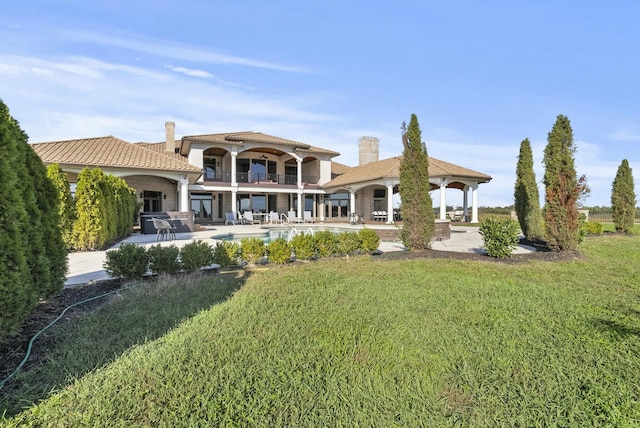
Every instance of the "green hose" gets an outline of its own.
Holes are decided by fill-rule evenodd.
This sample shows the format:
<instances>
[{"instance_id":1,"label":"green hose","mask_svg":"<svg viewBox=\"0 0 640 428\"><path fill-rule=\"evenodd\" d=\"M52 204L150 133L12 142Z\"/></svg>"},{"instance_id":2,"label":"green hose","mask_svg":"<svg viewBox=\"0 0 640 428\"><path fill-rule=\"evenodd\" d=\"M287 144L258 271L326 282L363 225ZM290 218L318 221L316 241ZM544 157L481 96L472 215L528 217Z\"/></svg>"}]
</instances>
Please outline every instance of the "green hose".
<instances>
[{"instance_id":1,"label":"green hose","mask_svg":"<svg viewBox=\"0 0 640 428\"><path fill-rule=\"evenodd\" d=\"M64 309L60 315L46 326L35 334L29 341L27 350L25 356L16 369L6 378L0 382L0 389L2 389L7 382L15 376L22 368L28 359L30 355L33 343L38 336L61 319L68 310L76 306L119 292L131 287L129 286L100 295L89 298L73 304Z\"/></svg>"}]
</instances>

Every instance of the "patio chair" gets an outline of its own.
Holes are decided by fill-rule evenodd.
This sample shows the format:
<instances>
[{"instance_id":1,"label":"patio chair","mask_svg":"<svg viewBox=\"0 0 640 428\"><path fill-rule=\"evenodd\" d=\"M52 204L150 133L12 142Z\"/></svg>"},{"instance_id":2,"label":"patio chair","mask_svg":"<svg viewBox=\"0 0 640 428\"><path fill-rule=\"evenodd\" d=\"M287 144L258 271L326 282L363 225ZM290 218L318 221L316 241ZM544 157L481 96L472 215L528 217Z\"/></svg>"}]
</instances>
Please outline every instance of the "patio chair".
<instances>
[{"instance_id":1,"label":"patio chair","mask_svg":"<svg viewBox=\"0 0 640 428\"><path fill-rule=\"evenodd\" d=\"M160 237L166 235L170 239L175 239L175 227L170 220L159 219L157 218L152 218L153 224L157 231L156 236L156 243Z\"/></svg>"},{"instance_id":2,"label":"patio chair","mask_svg":"<svg viewBox=\"0 0 640 428\"><path fill-rule=\"evenodd\" d=\"M290 210L287 215L288 223L295 223L299 222L297 218L296 212L292 210Z\"/></svg>"},{"instance_id":3,"label":"patio chair","mask_svg":"<svg viewBox=\"0 0 640 428\"><path fill-rule=\"evenodd\" d=\"M304 215L303 219L305 223L314 223L314 219L312 217L312 212L310 211L304 211Z\"/></svg>"},{"instance_id":4,"label":"patio chair","mask_svg":"<svg viewBox=\"0 0 640 428\"><path fill-rule=\"evenodd\" d=\"M254 219L253 214L251 211L245 211L243 215L245 221L250 224L261 224L261 221L258 219Z\"/></svg>"},{"instance_id":5,"label":"patio chair","mask_svg":"<svg viewBox=\"0 0 640 428\"><path fill-rule=\"evenodd\" d=\"M235 213L231 212L226 212L225 215L225 225L227 225L230 223L233 225L240 223L240 220L237 219Z\"/></svg>"},{"instance_id":6,"label":"patio chair","mask_svg":"<svg viewBox=\"0 0 640 428\"><path fill-rule=\"evenodd\" d=\"M279 216L278 212L274 211L271 211L269 215L269 220L271 224L276 223L282 223L282 221Z\"/></svg>"}]
</instances>

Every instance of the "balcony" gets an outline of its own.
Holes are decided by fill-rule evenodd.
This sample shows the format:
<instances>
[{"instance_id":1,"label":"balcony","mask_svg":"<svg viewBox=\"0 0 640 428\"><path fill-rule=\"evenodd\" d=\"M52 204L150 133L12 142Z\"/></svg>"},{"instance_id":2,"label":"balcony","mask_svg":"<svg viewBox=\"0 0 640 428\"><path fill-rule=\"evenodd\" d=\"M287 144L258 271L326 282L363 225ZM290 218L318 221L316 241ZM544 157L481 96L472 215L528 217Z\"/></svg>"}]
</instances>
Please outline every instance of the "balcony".
<instances>
[{"instance_id":1,"label":"balcony","mask_svg":"<svg viewBox=\"0 0 640 428\"><path fill-rule=\"evenodd\" d=\"M240 172L236 174L236 182L239 183L263 184L286 185L297 185L297 175L258 173ZM214 173L204 170L203 173L203 178L205 183L211 182L226 183L231 183L231 172L218 172ZM320 178L316 176L308 176L302 175L302 183L305 184L316 185Z\"/></svg>"}]
</instances>

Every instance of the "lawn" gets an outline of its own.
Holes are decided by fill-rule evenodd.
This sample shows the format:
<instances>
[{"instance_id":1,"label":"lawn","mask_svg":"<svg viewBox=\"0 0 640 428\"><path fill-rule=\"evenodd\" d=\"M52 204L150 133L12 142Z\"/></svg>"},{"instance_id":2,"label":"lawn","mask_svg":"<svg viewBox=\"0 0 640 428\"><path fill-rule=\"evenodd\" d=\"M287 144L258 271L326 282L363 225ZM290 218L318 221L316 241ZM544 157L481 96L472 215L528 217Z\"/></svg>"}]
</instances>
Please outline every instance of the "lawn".
<instances>
[{"instance_id":1,"label":"lawn","mask_svg":"<svg viewBox=\"0 0 640 428\"><path fill-rule=\"evenodd\" d=\"M581 246L582 257L571 261L507 264L491 261L465 261L429 259L397 260L357 257L325 260L253 272L146 283L128 289L99 312L74 322L75 328L65 328L48 364L17 376L22 388L58 384L58 390L14 417L1 421L8 426L372 426L559 426L565 427L640 426L640 235L588 238ZM175 314L176 305L195 305L186 313ZM4 404L13 414L16 403L5 399ZM184 296L197 293L196 303ZM58 373L43 381L45 374Z\"/></svg>"}]
</instances>

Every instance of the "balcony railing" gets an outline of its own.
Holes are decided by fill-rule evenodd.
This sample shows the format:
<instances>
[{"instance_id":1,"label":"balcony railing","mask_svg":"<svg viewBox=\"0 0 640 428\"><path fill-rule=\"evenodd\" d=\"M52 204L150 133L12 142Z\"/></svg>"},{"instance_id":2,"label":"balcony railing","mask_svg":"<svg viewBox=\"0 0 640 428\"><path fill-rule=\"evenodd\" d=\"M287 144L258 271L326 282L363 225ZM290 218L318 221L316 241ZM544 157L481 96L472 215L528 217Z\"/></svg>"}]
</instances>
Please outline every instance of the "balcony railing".
<instances>
[{"instance_id":1,"label":"balcony railing","mask_svg":"<svg viewBox=\"0 0 640 428\"><path fill-rule=\"evenodd\" d=\"M275 174L240 172L236 174L236 181L239 183L253 183L258 184L265 183L269 183L281 185L297 185L297 175ZM203 171L203 177L205 182L222 182L231 183L231 173L227 172L217 172L215 173ZM317 184L319 179L317 176L304 176L303 174L302 179L303 184Z\"/></svg>"}]
</instances>

